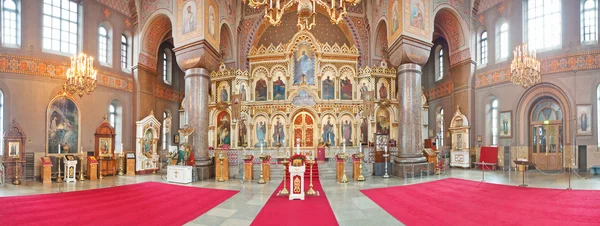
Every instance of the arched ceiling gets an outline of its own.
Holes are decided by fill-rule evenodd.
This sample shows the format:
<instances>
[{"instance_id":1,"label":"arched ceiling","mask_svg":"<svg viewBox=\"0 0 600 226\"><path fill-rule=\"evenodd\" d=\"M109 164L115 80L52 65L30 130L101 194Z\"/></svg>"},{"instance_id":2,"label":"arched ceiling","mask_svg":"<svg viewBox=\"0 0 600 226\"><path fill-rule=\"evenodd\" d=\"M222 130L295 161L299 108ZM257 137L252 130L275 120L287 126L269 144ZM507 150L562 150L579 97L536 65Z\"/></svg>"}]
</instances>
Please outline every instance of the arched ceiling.
<instances>
[{"instance_id":1,"label":"arched ceiling","mask_svg":"<svg viewBox=\"0 0 600 226\"><path fill-rule=\"evenodd\" d=\"M280 43L286 43L298 32L297 23L298 15L294 12L286 13L282 18L281 25L277 26L268 26L261 36L257 44L267 46L271 44L276 45ZM332 24L327 16L317 13L316 20L316 25L310 32L322 43L327 43L332 44L336 43L340 45L347 44L345 45L350 45L348 38L342 29L338 25Z\"/></svg>"}]
</instances>

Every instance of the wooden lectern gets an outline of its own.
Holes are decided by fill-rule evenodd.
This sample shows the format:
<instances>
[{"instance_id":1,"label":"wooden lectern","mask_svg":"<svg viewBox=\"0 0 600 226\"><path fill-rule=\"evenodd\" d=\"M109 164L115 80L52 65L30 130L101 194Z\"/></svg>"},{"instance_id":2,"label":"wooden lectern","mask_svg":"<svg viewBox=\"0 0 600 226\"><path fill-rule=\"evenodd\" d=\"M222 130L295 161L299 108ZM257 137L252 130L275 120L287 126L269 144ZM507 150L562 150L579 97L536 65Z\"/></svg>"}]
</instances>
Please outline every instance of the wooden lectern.
<instances>
[{"instance_id":1,"label":"wooden lectern","mask_svg":"<svg viewBox=\"0 0 600 226\"><path fill-rule=\"evenodd\" d=\"M98 172L97 166L98 168L98 163L97 159L93 156L89 156L87 157L88 169L88 179L92 181L95 180L97 180L98 176L97 172Z\"/></svg>"},{"instance_id":2,"label":"wooden lectern","mask_svg":"<svg viewBox=\"0 0 600 226\"><path fill-rule=\"evenodd\" d=\"M41 177L43 184L50 184L52 183L51 179L52 167L53 166L51 161L50 158L51 157L43 157L41 158L42 166L42 170Z\"/></svg>"},{"instance_id":3,"label":"wooden lectern","mask_svg":"<svg viewBox=\"0 0 600 226\"><path fill-rule=\"evenodd\" d=\"M528 167L531 166L535 166L535 164L526 160L514 160L514 162L516 165L520 165L524 166L523 176L522 179L522 184L518 186L524 187L528 186L528 185L524 183L525 179L525 175Z\"/></svg>"},{"instance_id":4,"label":"wooden lectern","mask_svg":"<svg viewBox=\"0 0 600 226\"><path fill-rule=\"evenodd\" d=\"M244 181L251 181L253 178L253 162L254 156L252 155L246 155L248 156L244 156Z\"/></svg>"},{"instance_id":5,"label":"wooden lectern","mask_svg":"<svg viewBox=\"0 0 600 226\"><path fill-rule=\"evenodd\" d=\"M262 160L263 179L268 182L269 180L270 182L270 162L271 156L268 156L268 158Z\"/></svg>"},{"instance_id":6,"label":"wooden lectern","mask_svg":"<svg viewBox=\"0 0 600 226\"><path fill-rule=\"evenodd\" d=\"M360 168L361 160L361 159L356 157L356 154L354 154L352 155L353 165L353 178L356 182L357 181L359 176L360 176L361 172L360 173L361 167Z\"/></svg>"},{"instance_id":7,"label":"wooden lectern","mask_svg":"<svg viewBox=\"0 0 600 226\"><path fill-rule=\"evenodd\" d=\"M136 164L135 153L129 152L130 153L126 153L126 175L129 176L135 176L135 170Z\"/></svg>"},{"instance_id":8,"label":"wooden lectern","mask_svg":"<svg viewBox=\"0 0 600 226\"><path fill-rule=\"evenodd\" d=\"M341 182L344 174L345 162L345 158L340 158L339 154L337 155L336 156L336 180L337 182Z\"/></svg>"},{"instance_id":9,"label":"wooden lectern","mask_svg":"<svg viewBox=\"0 0 600 226\"><path fill-rule=\"evenodd\" d=\"M215 177L218 181L222 178L225 182L229 179L228 172L229 174L228 160L227 151L225 150L218 150L216 151L215 152Z\"/></svg>"}]
</instances>

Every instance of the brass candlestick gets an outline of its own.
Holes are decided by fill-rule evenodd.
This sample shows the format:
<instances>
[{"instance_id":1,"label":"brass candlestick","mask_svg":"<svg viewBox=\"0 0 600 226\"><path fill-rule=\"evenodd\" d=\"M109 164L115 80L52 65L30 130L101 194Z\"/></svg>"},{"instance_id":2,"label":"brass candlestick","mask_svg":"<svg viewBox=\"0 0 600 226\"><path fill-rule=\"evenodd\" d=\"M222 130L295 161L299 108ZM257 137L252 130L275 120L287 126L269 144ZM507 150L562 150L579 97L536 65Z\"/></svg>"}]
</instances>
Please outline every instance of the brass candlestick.
<instances>
[{"instance_id":1,"label":"brass candlestick","mask_svg":"<svg viewBox=\"0 0 600 226\"><path fill-rule=\"evenodd\" d=\"M362 170L363 172L362 167L362 160L364 157L363 153L362 152L360 153L356 156L359 160L359 175L357 179L357 181L365 181L365 177L363 175Z\"/></svg>"},{"instance_id":2,"label":"brass candlestick","mask_svg":"<svg viewBox=\"0 0 600 226\"><path fill-rule=\"evenodd\" d=\"M263 161L267 159L268 159L269 156L267 155L261 155L259 158L261 159L260 163L261 169L260 180L259 178L258 184L264 184L267 182L264 180L263 171Z\"/></svg>"},{"instance_id":3,"label":"brass candlestick","mask_svg":"<svg viewBox=\"0 0 600 226\"><path fill-rule=\"evenodd\" d=\"M99 166L98 169L98 175L99 173L98 177L99 179L103 179L102 170L103 166L102 162L103 158L102 157L98 157Z\"/></svg>"},{"instance_id":4,"label":"brass candlestick","mask_svg":"<svg viewBox=\"0 0 600 226\"><path fill-rule=\"evenodd\" d=\"M219 151L218 158L220 162L220 176L218 180L218 182L223 182L225 181L223 177L223 164L224 156L222 152L220 152Z\"/></svg>"},{"instance_id":5,"label":"brass candlestick","mask_svg":"<svg viewBox=\"0 0 600 226\"><path fill-rule=\"evenodd\" d=\"M286 164L287 164L290 162L286 159L288 158L284 158L283 162L282 160L284 174L283 177L283 189L277 194L281 196L288 195L289 195L289 192L287 188L286 187Z\"/></svg>"},{"instance_id":6,"label":"brass candlestick","mask_svg":"<svg viewBox=\"0 0 600 226\"><path fill-rule=\"evenodd\" d=\"M309 189L310 190L306 191L306 195L310 195L313 196L317 194L314 190L313 188L312 177L312 168L315 162L313 156L313 159L308 161L308 162L310 165L310 170L309 177L310 175L309 182Z\"/></svg>"},{"instance_id":7,"label":"brass candlestick","mask_svg":"<svg viewBox=\"0 0 600 226\"><path fill-rule=\"evenodd\" d=\"M124 158L123 153L120 153L118 157L119 161L119 170L118 174L119 176L123 176L124 174L124 170L123 168L124 164L123 162Z\"/></svg>"},{"instance_id":8,"label":"brass candlestick","mask_svg":"<svg viewBox=\"0 0 600 226\"><path fill-rule=\"evenodd\" d=\"M389 154L387 152L387 148L386 151L384 155L383 156L385 159L385 172L383 176L383 178L388 178L390 177L388 173L388 160Z\"/></svg>"},{"instance_id":9,"label":"brass candlestick","mask_svg":"<svg viewBox=\"0 0 600 226\"><path fill-rule=\"evenodd\" d=\"M152 161L156 168L153 169L153 173L151 174L156 174L158 167L158 165L156 159L152 159L154 160Z\"/></svg>"},{"instance_id":10,"label":"brass candlestick","mask_svg":"<svg viewBox=\"0 0 600 226\"><path fill-rule=\"evenodd\" d=\"M80 167L80 171L78 180L81 181L85 181L85 179L83 171L83 164L84 158L83 153L80 157L80 163L81 161Z\"/></svg>"},{"instance_id":11,"label":"brass candlestick","mask_svg":"<svg viewBox=\"0 0 600 226\"><path fill-rule=\"evenodd\" d=\"M343 183L347 183L348 181L346 174L346 166L345 168L346 161L346 157L347 157L345 153L340 153L342 154L338 154L338 158L339 156L342 160L343 158L343 174L342 178L340 182Z\"/></svg>"},{"instance_id":12,"label":"brass candlestick","mask_svg":"<svg viewBox=\"0 0 600 226\"><path fill-rule=\"evenodd\" d=\"M17 156L13 159L15 159L15 180L13 182L14 185L20 185L21 183L19 179L19 170L18 161L19 157Z\"/></svg>"},{"instance_id":13,"label":"brass candlestick","mask_svg":"<svg viewBox=\"0 0 600 226\"><path fill-rule=\"evenodd\" d=\"M62 155L59 154L57 157L58 167L58 174L56 182L59 183L63 183L63 179L61 177L61 165L60 163L62 159Z\"/></svg>"}]
</instances>

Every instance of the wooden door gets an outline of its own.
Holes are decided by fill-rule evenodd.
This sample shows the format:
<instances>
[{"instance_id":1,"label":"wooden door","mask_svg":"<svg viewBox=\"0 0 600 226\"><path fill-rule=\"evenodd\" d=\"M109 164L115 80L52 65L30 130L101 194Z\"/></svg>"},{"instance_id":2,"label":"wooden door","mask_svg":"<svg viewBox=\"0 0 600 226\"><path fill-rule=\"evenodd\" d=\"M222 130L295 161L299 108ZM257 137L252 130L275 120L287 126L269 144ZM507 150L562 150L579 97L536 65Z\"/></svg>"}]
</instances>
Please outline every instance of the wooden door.
<instances>
[{"instance_id":1,"label":"wooden door","mask_svg":"<svg viewBox=\"0 0 600 226\"><path fill-rule=\"evenodd\" d=\"M299 112L295 117L293 123L294 139L293 143L295 148L299 143L301 147L314 147L314 132L315 128L314 121L313 117L307 112Z\"/></svg>"},{"instance_id":2,"label":"wooden door","mask_svg":"<svg viewBox=\"0 0 600 226\"><path fill-rule=\"evenodd\" d=\"M531 152L532 160L540 170L560 170L563 166L563 156L562 133L562 124L550 124L548 125L531 125L531 132L532 137L531 142Z\"/></svg>"}]
</instances>

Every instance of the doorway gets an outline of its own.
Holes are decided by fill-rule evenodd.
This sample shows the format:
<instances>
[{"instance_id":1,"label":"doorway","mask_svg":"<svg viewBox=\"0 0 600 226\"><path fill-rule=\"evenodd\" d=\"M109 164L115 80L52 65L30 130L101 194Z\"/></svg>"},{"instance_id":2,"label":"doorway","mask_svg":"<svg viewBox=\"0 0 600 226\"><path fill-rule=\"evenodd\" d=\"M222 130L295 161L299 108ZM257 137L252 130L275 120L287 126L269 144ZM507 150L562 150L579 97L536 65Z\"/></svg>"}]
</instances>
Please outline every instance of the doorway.
<instances>
[{"instance_id":1,"label":"doorway","mask_svg":"<svg viewBox=\"0 0 600 226\"><path fill-rule=\"evenodd\" d=\"M295 148L299 144L300 147L314 147L314 139L315 123L314 119L310 113L304 111L297 114L296 115L293 120L293 126L294 138L293 143Z\"/></svg>"},{"instance_id":2,"label":"doorway","mask_svg":"<svg viewBox=\"0 0 600 226\"><path fill-rule=\"evenodd\" d=\"M563 133L564 129L561 109L557 102L552 99L543 99L536 104L532 111L530 123L530 158L536 165L539 170L561 170L563 167L563 156L564 146Z\"/></svg>"}]
</instances>

